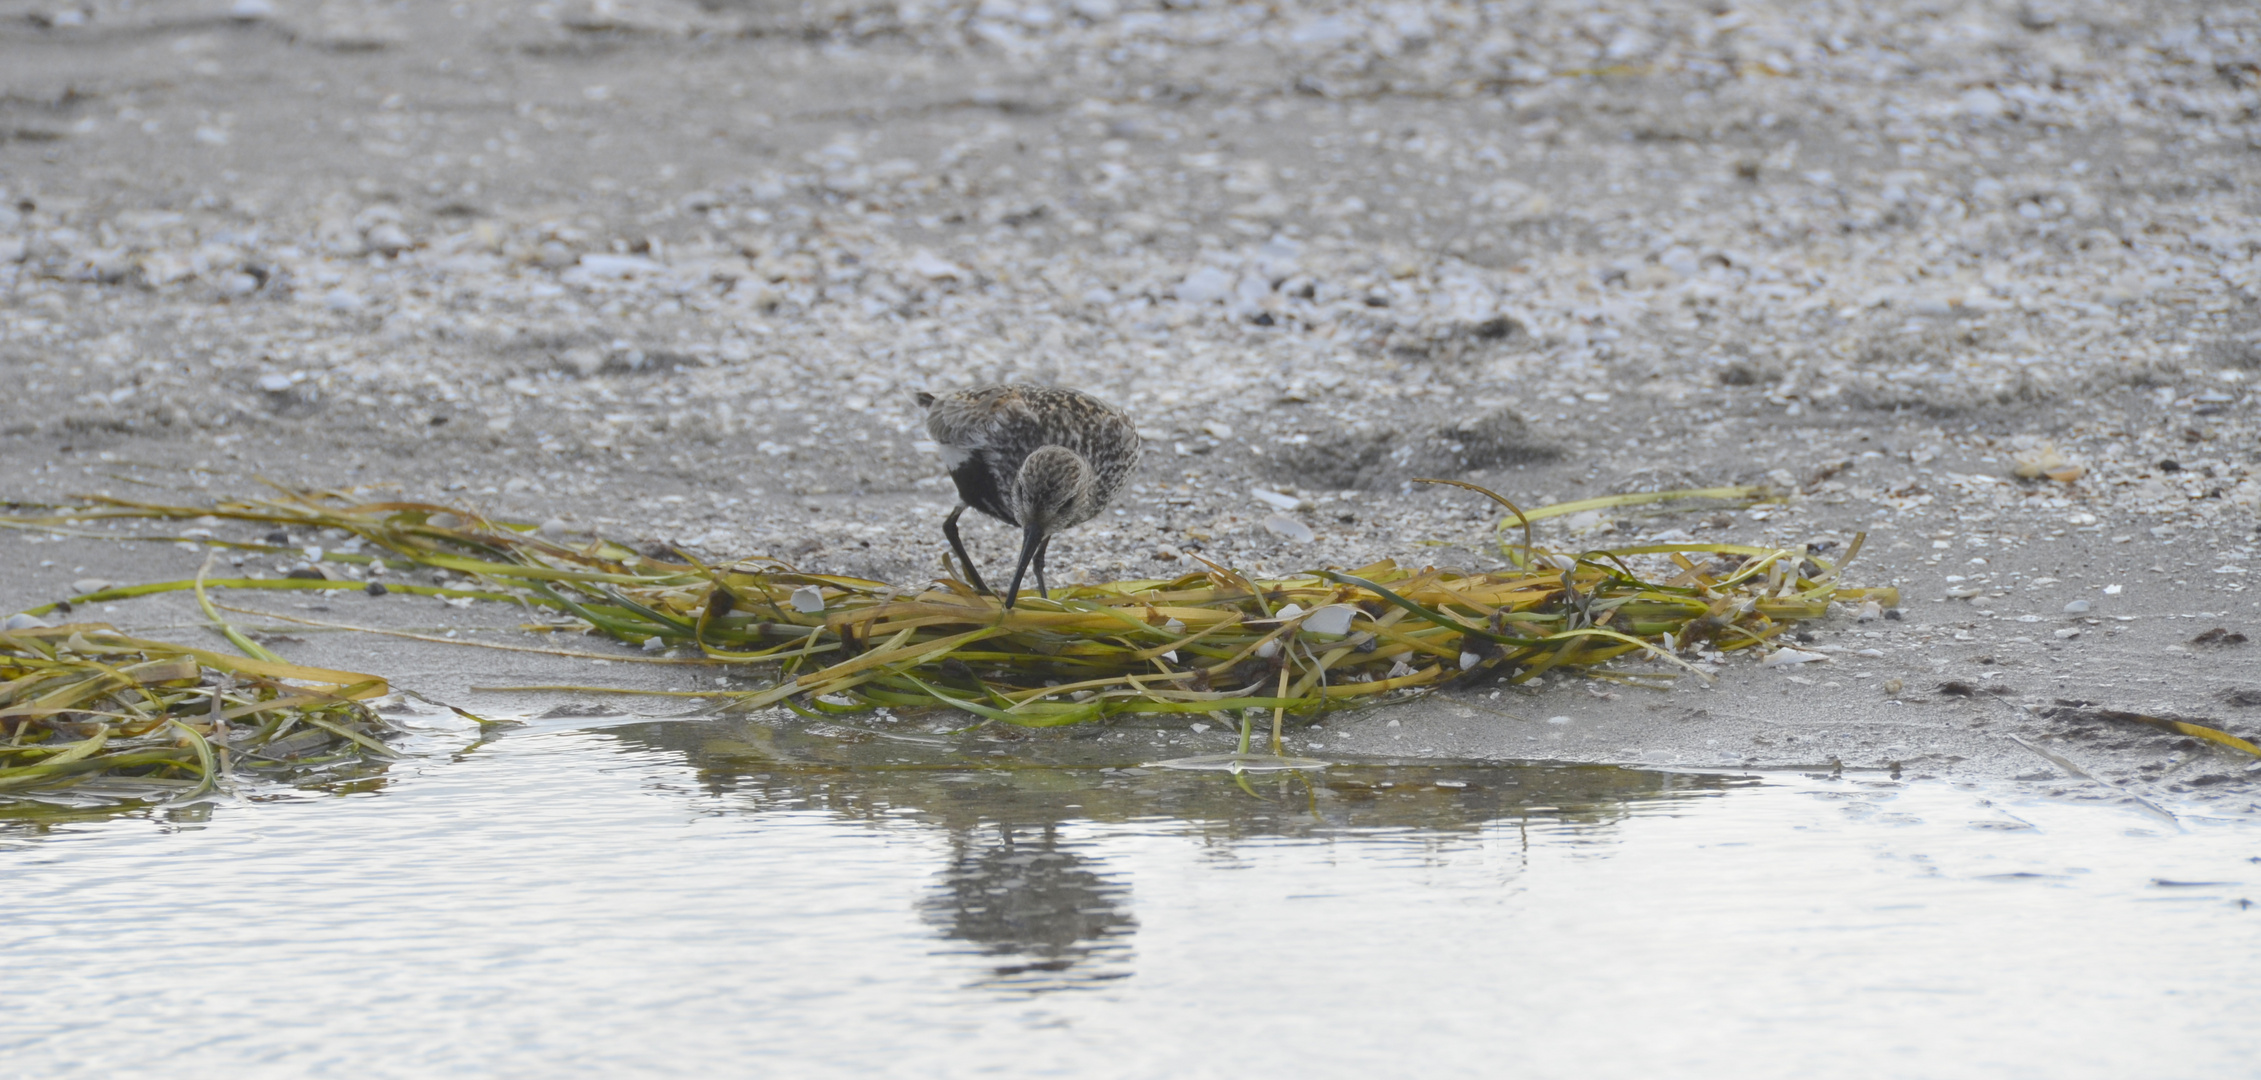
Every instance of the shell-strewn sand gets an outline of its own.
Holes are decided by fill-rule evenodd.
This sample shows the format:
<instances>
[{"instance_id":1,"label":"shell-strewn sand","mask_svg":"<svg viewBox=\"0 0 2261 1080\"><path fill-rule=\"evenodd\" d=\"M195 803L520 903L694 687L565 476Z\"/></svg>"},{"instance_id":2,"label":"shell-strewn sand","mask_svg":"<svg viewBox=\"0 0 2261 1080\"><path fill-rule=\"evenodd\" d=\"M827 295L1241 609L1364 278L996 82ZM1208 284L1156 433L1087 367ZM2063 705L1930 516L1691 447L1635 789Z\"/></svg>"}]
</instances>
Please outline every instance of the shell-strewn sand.
<instances>
[{"instance_id":1,"label":"shell-strewn sand","mask_svg":"<svg viewBox=\"0 0 2261 1080\"><path fill-rule=\"evenodd\" d=\"M909 395L1006 379L1071 384L1132 409L1150 443L1143 474L1118 509L1054 547L1056 579L1166 575L1192 550L1257 571L1356 561L1484 562L1489 512L1469 493L1408 489L1414 475L1468 476L1529 504L1637 489L1771 481L1798 494L1767 512L1574 522L1550 535L1590 547L1671 530L1754 543L1871 539L1853 578L1903 586L1907 620L1824 628L1831 661L1782 671L1729 663L1716 690L1602 700L1580 685L1475 693L1298 737L1322 748L1732 765L1827 764L2054 775L2054 766L1994 733L2012 729L2158 797L2250 802L2245 763L2158 737L2020 713L2062 697L2210 718L2251 735L2252 647L2190 645L2199 630L2261 626L2247 583L2260 485L2251 385L2261 367L2261 6L2185 3L1583 5L738 2L367 3L283 1L0 3L0 497L40 500L91 489L174 499L281 483L380 484L513 517L911 582L936 570L950 494ZM62 596L76 578L180 573L173 550L0 537L8 610ZM1939 698L1948 680L2011 688L2007 697ZM975 554L1005 560L1006 533L975 526Z\"/></svg>"}]
</instances>

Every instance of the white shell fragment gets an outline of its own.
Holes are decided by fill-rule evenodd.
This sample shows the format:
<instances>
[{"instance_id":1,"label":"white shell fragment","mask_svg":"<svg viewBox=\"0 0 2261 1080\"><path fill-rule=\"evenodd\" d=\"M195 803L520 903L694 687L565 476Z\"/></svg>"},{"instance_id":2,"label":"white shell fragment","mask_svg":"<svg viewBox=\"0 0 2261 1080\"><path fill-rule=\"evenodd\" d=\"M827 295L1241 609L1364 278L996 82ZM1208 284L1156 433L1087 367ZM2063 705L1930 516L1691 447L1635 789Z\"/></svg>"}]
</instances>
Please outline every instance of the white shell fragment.
<instances>
[{"instance_id":1,"label":"white shell fragment","mask_svg":"<svg viewBox=\"0 0 2261 1080\"><path fill-rule=\"evenodd\" d=\"M1771 667L1793 665L1826 660L1830 658L1821 653L1785 647L1770 654L1761 661L1761 667Z\"/></svg>"},{"instance_id":2,"label":"white shell fragment","mask_svg":"<svg viewBox=\"0 0 2261 1080\"><path fill-rule=\"evenodd\" d=\"M1231 292L1236 280L1234 275L1214 267L1203 267L1187 275L1174 289L1175 298L1188 303L1208 303L1222 300Z\"/></svg>"},{"instance_id":3,"label":"white shell fragment","mask_svg":"<svg viewBox=\"0 0 2261 1080\"><path fill-rule=\"evenodd\" d=\"M1315 539L1316 534L1310 527L1293 518L1278 514L1267 517L1263 523L1265 530L1293 543L1308 543Z\"/></svg>"},{"instance_id":4,"label":"white shell fragment","mask_svg":"<svg viewBox=\"0 0 2261 1080\"><path fill-rule=\"evenodd\" d=\"M10 615L4 623L0 623L0 630L11 631L46 627L53 624L40 617L22 613Z\"/></svg>"},{"instance_id":5,"label":"white shell fragment","mask_svg":"<svg viewBox=\"0 0 2261 1080\"><path fill-rule=\"evenodd\" d=\"M941 258L926 248L915 249L904 262L904 268L917 276L930 280L962 279L966 276L964 269L949 260Z\"/></svg>"},{"instance_id":6,"label":"white shell fragment","mask_svg":"<svg viewBox=\"0 0 2261 1080\"><path fill-rule=\"evenodd\" d=\"M794 591L788 603L798 612L808 614L822 612L825 606L821 591L816 586L802 586Z\"/></svg>"},{"instance_id":7,"label":"white shell fragment","mask_svg":"<svg viewBox=\"0 0 2261 1080\"><path fill-rule=\"evenodd\" d=\"M1320 607L1306 617L1301 627L1306 631L1317 634L1332 635L1347 634L1358 609L1352 605L1336 604Z\"/></svg>"},{"instance_id":8,"label":"white shell fragment","mask_svg":"<svg viewBox=\"0 0 2261 1080\"><path fill-rule=\"evenodd\" d=\"M1305 501L1299 497L1264 488L1251 489L1250 496L1278 511L1291 511L1303 506Z\"/></svg>"},{"instance_id":9,"label":"white shell fragment","mask_svg":"<svg viewBox=\"0 0 2261 1080\"><path fill-rule=\"evenodd\" d=\"M579 256L578 269L587 277L599 279L626 279L638 276L659 274L666 269L664 265L652 259L629 255L603 254L592 253Z\"/></svg>"}]
</instances>

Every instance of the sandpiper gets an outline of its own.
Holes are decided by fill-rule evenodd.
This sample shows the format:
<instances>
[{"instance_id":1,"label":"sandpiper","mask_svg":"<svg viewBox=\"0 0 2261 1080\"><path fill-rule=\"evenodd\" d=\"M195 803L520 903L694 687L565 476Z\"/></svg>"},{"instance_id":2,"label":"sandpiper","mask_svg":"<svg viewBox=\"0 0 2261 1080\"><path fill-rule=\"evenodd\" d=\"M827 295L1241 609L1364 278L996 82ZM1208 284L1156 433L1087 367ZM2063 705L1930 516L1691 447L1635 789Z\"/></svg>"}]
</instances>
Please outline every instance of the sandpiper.
<instances>
[{"instance_id":1,"label":"sandpiper","mask_svg":"<svg viewBox=\"0 0 2261 1080\"><path fill-rule=\"evenodd\" d=\"M956 486L962 503L944 519L943 532L977 591L991 593L966 551L956 525L968 507L1023 530L1022 549L1003 606L1014 606L1024 573L1033 565L1040 595L1049 595L1044 574L1045 554L1053 534L1095 518L1124 485L1138 463L1142 443L1128 415L1089 395L1066 389L1028 385L992 385L943 394L918 393L915 400L928 410L927 427Z\"/></svg>"}]
</instances>

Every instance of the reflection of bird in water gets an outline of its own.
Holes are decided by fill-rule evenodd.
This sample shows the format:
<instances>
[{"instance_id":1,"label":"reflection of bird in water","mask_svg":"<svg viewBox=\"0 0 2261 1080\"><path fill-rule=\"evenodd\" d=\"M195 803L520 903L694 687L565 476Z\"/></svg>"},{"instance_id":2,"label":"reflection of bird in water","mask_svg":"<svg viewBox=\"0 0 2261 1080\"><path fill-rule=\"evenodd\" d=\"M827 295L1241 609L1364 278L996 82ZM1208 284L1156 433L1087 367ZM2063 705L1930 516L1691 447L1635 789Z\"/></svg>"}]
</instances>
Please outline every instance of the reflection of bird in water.
<instances>
[{"instance_id":1,"label":"reflection of bird in water","mask_svg":"<svg viewBox=\"0 0 2261 1080\"><path fill-rule=\"evenodd\" d=\"M1022 547L1003 606L1013 607L1025 572L1033 565L1040 596L1047 593L1043 562L1052 535L1094 518L1127 482L1139 459L1142 443L1128 415L1086 394L1066 389L1025 385L993 385L939 395L918 393L917 402L928 409L928 431L937 443L963 503L944 520L943 531L976 590L990 592L962 543L956 521L968 507L1023 530Z\"/></svg>"},{"instance_id":2,"label":"reflection of bird in water","mask_svg":"<svg viewBox=\"0 0 2261 1080\"><path fill-rule=\"evenodd\" d=\"M1128 972L1103 961L1124 959L1139 923L1125 907L1129 888L1071 849L1051 823L1016 826L998 823L992 836L982 829L951 834L951 860L938 886L919 906L946 938L967 942L993 957L1018 957L1020 962L995 966L990 974L1033 990L1122 977ZM1075 972L1070 982L1056 982L1039 973L1057 974Z\"/></svg>"}]
</instances>

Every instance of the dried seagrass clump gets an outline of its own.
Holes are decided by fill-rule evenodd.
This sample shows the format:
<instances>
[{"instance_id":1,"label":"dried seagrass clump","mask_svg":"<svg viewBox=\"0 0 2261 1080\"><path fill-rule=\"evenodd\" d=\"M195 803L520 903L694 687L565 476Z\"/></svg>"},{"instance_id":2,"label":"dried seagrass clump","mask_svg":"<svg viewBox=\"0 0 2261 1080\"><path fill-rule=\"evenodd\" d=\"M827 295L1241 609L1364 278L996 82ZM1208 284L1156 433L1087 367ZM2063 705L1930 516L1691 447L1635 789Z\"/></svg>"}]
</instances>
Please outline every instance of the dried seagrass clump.
<instances>
[{"instance_id":1,"label":"dried seagrass clump","mask_svg":"<svg viewBox=\"0 0 2261 1080\"><path fill-rule=\"evenodd\" d=\"M1129 713L1218 713L1255 708L1291 716L1391 700L1477 672L1522 681L1556 669L1625 682L1662 684L1694 668L1678 655L1698 645L1727 652L1763 645L1793 621L1823 617L1833 602L1897 604L1896 590L1845 587L1836 567L1805 551L1724 544L1656 544L1577 552L1550 552L1535 544L1529 522L1584 510L1695 496L1750 499L1754 488L1615 496L1549 507L1503 521L1508 569L1477 573L1379 563L1257 580L1219 564L1170 580L1136 580L1058 588L1049 600L1026 595L1014 610L951 579L921 588L799 571L766 557L710 565L679 551L645 552L604 540L569 545L453 507L310 496L189 508L109 501L71 514L78 520L109 516L231 519L352 533L360 551L325 551L322 571L295 578L209 580L214 589L341 589L375 566L440 568L471 579L466 588L387 581L391 590L515 602L551 610L559 618L538 628L578 630L769 673L765 688L694 693L747 709L778 705L811 712L944 707L1015 725L1049 726ZM108 590L80 600L105 600L193 586L179 581ZM1655 663L1643 671L1611 663L1635 655Z\"/></svg>"},{"instance_id":2,"label":"dried seagrass clump","mask_svg":"<svg viewBox=\"0 0 2261 1080\"><path fill-rule=\"evenodd\" d=\"M0 799L51 798L64 791L119 800L195 797L226 775L291 781L357 775L392 759L383 739L391 729L364 701L385 693L385 681L359 674L296 666L270 658L241 657L124 636L103 623L0 630Z\"/></svg>"}]
</instances>

